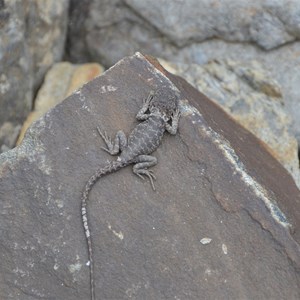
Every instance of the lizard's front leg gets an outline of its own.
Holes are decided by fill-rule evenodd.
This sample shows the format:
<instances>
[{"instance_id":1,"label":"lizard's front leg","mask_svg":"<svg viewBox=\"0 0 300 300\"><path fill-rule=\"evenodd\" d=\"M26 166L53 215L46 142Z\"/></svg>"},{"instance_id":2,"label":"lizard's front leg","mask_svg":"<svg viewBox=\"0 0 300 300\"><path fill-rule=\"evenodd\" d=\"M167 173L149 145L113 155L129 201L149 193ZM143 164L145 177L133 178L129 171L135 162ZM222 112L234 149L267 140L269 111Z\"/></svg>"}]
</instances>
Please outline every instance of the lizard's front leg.
<instances>
[{"instance_id":1,"label":"lizard's front leg","mask_svg":"<svg viewBox=\"0 0 300 300\"><path fill-rule=\"evenodd\" d=\"M180 115L180 113L179 109L176 109L176 110L173 114L171 118L171 120L172 124L166 123L166 126L165 124L166 129L170 134L175 135L177 132Z\"/></svg>"},{"instance_id":2,"label":"lizard's front leg","mask_svg":"<svg viewBox=\"0 0 300 300\"><path fill-rule=\"evenodd\" d=\"M149 177L153 190L155 190L155 185L154 187L153 179L155 180L156 178L151 170L148 170L148 168L153 166L157 164L157 160L156 157L148 155L139 155L135 160L135 164L133 167L133 172L141 178L144 179L146 179L142 176L145 175Z\"/></svg>"},{"instance_id":3,"label":"lizard's front leg","mask_svg":"<svg viewBox=\"0 0 300 300\"><path fill-rule=\"evenodd\" d=\"M152 99L154 95L154 91L151 91L149 94L142 107L136 116L137 120L138 120L142 121L147 119L149 116L149 114L146 114L146 112L148 109L150 105Z\"/></svg>"},{"instance_id":4,"label":"lizard's front leg","mask_svg":"<svg viewBox=\"0 0 300 300\"><path fill-rule=\"evenodd\" d=\"M102 138L106 144L107 148L103 147L100 148L113 155L117 155L121 151L127 146L127 138L124 132L122 131L118 131L115 137L115 138L114 142L112 142L110 137L104 131L103 134L98 126L97 129L97 130L99 134Z\"/></svg>"}]
</instances>

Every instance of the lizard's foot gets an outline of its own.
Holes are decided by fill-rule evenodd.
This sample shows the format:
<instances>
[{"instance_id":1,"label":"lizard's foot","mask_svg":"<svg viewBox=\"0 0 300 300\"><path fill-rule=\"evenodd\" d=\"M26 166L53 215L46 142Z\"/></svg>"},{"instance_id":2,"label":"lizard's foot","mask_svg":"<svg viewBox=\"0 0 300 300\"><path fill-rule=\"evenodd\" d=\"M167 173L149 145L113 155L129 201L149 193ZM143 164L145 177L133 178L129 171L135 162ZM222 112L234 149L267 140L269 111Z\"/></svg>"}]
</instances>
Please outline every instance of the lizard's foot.
<instances>
[{"instance_id":1,"label":"lizard's foot","mask_svg":"<svg viewBox=\"0 0 300 300\"><path fill-rule=\"evenodd\" d=\"M137 119L142 121L147 119L150 116L148 115L150 114L146 113L150 106L150 104L152 100L155 93L154 91L151 91L146 99L145 99L142 107L136 116Z\"/></svg>"},{"instance_id":2,"label":"lizard's foot","mask_svg":"<svg viewBox=\"0 0 300 300\"><path fill-rule=\"evenodd\" d=\"M111 139L104 130L104 132L101 131L99 127L97 127L97 130L99 134L106 144L107 148L103 147L100 148L112 155L116 155L119 154L120 150L122 151L127 144L127 140L126 136L123 131L118 131L114 141L113 143Z\"/></svg>"},{"instance_id":3,"label":"lizard's foot","mask_svg":"<svg viewBox=\"0 0 300 300\"><path fill-rule=\"evenodd\" d=\"M155 91L151 90L148 96L144 101L144 105L147 105L149 107L150 104L155 94Z\"/></svg>"},{"instance_id":4,"label":"lizard's foot","mask_svg":"<svg viewBox=\"0 0 300 300\"><path fill-rule=\"evenodd\" d=\"M100 148L102 149L109 153L110 153L110 149L114 148L113 147L111 139L107 134L106 131L102 132L98 126L97 129L97 130L99 134L106 144L108 148L102 147Z\"/></svg>"},{"instance_id":5,"label":"lizard's foot","mask_svg":"<svg viewBox=\"0 0 300 300\"><path fill-rule=\"evenodd\" d=\"M180 117L181 113L178 107L173 114L172 116L172 120L177 120L178 121Z\"/></svg>"},{"instance_id":6,"label":"lizard's foot","mask_svg":"<svg viewBox=\"0 0 300 300\"><path fill-rule=\"evenodd\" d=\"M156 180L156 178L154 174L153 175L153 171L145 169L140 169L132 171L137 175L144 180L145 180L144 176L143 175L149 176L148 177L150 180L153 190L155 190L155 188L154 184L153 179Z\"/></svg>"},{"instance_id":7,"label":"lizard's foot","mask_svg":"<svg viewBox=\"0 0 300 300\"><path fill-rule=\"evenodd\" d=\"M179 109L177 108L173 113L171 117L172 123L171 121L172 125L171 125L168 123L166 123L166 129L170 134L175 135L177 133L178 125L181 113Z\"/></svg>"},{"instance_id":8,"label":"lizard's foot","mask_svg":"<svg viewBox=\"0 0 300 300\"><path fill-rule=\"evenodd\" d=\"M153 190L155 190L155 188L153 180L156 180L156 178L151 170L148 170L148 168L157 164L157 160L155 157L148 155L139 155L135 161L136 163L133 167L133 172L140 177L140 178L145 179L143 175L147 175L150 180Z\"/></svg>"}]
</instances>

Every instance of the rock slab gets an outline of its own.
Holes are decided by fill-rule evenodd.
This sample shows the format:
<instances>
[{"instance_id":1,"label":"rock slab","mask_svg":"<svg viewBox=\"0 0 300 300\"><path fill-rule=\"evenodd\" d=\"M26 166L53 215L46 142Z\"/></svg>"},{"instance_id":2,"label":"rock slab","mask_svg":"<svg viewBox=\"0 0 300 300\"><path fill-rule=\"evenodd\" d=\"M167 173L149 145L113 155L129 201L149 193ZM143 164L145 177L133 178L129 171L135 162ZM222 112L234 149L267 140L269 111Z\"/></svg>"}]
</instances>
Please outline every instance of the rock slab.
<instances>
[{"instance_id":1,"label":"rock slab","mask_svg":"<svg viewBox=\"0 0 300 300\"><path fill-rule=\"evenodd\" d=\"M222 109L189 85L186 81L167 72L154 60L138 53L132 57L126 58L55 107L31 126L20 146L0 155L0 251L1 255L0 276L0 298L30 300L39 298L52 299L89 299L89 271L87 265L87 252L80 214L80 196L86 181L97 168L112 158L99 148L104 144L95 131L98 125L112 135L121 129L128 133L137 123L135 116L151 89L163 88L172 95L177 89L180 93L180 109L182 113L178 133L175 137L166 135L160 148L154 153L159 163L153 169L157 177L155 193L148 181L141 181L128 167L116 173L102 178L94 187L90 195L88 208L92 232L94 250L96 295L100 299L299 299L299 275L300 257L299 246L300 194L291 177L254 136L231 119Z\"/></svg>"}]
</instances>

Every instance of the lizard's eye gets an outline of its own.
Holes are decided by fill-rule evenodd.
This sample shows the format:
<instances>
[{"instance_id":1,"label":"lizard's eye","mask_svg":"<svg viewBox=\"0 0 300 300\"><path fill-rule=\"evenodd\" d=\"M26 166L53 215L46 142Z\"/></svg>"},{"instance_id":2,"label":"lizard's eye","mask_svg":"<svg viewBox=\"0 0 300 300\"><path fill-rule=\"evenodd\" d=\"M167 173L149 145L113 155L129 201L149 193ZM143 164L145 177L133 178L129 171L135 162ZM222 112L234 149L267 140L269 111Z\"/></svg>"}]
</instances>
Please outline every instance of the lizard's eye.
<instances>
[{"instance_id":1,"label":"lizard's eye","mask_svg":"<svg viewBox=\"0 0 300 300\"><path fill-rule=\"evenodd\" d=\"M166 123L169 119L169 118L165 113L163 116L163 119Z\"/></svg>"},{"instance_id":2,"label":"lizard's eye","mask_svg":"<svg viewBox=\"0 0 300 300\"><path fill-rule=\"evenodd\" d=\"M149 109L151 114L157 115L158 113L159 115L159 109L155 107L150 107L150 109Z\"/></svg>"}]
</instances>

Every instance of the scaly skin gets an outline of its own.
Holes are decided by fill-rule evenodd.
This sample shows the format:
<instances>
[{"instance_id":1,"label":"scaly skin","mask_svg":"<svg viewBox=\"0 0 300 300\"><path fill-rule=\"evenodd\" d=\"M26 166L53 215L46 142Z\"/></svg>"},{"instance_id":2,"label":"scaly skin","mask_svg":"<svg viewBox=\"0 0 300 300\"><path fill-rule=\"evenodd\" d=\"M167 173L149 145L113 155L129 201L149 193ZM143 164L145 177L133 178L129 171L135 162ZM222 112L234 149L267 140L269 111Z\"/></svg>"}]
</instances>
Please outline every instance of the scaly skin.
<instances>
[{"instance_id":1,"label":"scaly skin","mask_svg":"<svg viewBox=\"0 0 300 300\"><path fill-rule=\"evenodd\" d=\"M105 166L97 170L88 180L83 191L81 201L81 211L83 224L88 247L90 274L91 299L95 300L94 270L93 259L92 244L87 215L87 205L88 195L92 187L98 179L108 174L115 172L124 167L130 164L134 164L133 168L133 172L144 180L144 175L149 178L153 189L155 190L153 179L156 179L151 170L148 170L148 168L157 164L157 159L150 154L158 148L166 130L174 136L177 131L180 114L178 107L178 97L170 97L162 90L155 93L151 92L145 101L143 106L136 116L137 119L141 121L132 131L127 139L123 131L118 131L113 143L104 131L104 133L97 127L98 132L105 142L108 147L103 149L113 155L119 155L117 160L112 161Z\"/></svg>"}]
</instances>

